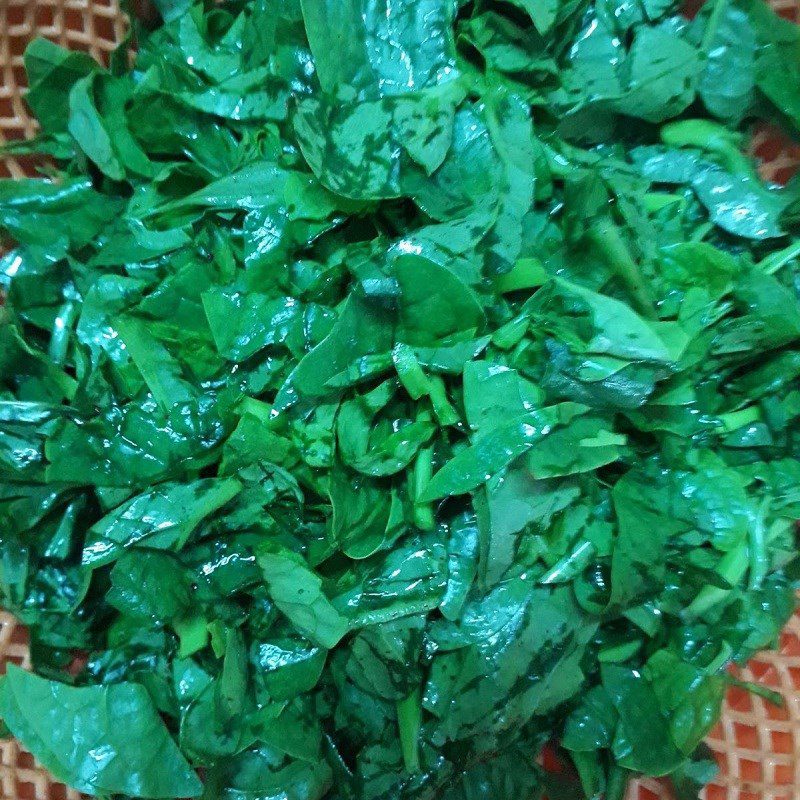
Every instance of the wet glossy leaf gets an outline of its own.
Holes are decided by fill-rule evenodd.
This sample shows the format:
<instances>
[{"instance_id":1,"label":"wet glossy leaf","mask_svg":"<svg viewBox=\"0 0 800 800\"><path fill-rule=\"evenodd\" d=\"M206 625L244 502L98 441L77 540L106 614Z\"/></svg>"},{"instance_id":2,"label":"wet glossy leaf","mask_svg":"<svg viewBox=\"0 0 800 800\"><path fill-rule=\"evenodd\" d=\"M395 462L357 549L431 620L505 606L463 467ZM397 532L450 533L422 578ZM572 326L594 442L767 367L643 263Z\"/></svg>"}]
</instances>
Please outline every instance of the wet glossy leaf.
<instances>
[{"instance_id":1,"label":"wet glossy leaf","mask_svg":"<svg viewBox=\"0 0 800 800\"><path fill-rule=\"evenodd\" d=\"M39 759L55 776L90 794L123 793L149 798L197 795L201 789L200 781L184 759L158 715L146 690L140 685L124 683L103 687L97 686L76 688L32 675L12 665L2 685L2 713L4 721L15 734L26 741ZM152 770L153 759L158 760L159 768ZM58 709L62 724L53 714Z\"/></svg>"}]
</instances>

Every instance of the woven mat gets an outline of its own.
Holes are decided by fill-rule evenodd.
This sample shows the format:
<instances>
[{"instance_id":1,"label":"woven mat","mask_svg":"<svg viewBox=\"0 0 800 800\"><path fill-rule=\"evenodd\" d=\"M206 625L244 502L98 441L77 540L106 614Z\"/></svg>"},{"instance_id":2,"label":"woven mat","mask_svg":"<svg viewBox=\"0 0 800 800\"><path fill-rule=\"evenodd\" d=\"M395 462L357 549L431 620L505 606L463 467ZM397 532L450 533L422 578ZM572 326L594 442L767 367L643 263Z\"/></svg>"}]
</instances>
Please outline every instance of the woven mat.
<instances>
[{"instance_id":1,"label":"woven mat","mask_svg":"<svg viewBox=\"0 0 800 800\"><path fill-rule=\"evenodd\" d=\"M707 741L718 756L722 770L719 779L703 793L706 800L800 800L800 611L782 634L779 651L759 654L739 676L780 691L786 702L781 709L736 688L729 692L721 721ZM0 0L0 142L33 136L37 129L24 103L25 81L21 52L34 35L44 36L68 48L83 50L104 62L123 34L126 25L115 0ZM0 800L78 800L80 795L52 779L15 740L0 740ZM754 151L762 162L762 173L771 180L785 181L800 161L800 148L776 136L773 131L761 130L754 138ZM8 614L0 610L0 673L8 661L28 666L25 630ZM655 781L641 781L632 786L627 800L669 800L666 789ZM19 177L30 171L30 165L19 159L0 159L0 175ZM776 0L771 4L787 17L800 22L800 0Z\"/></svg>"},{"instance_id":2,"label":"woven mat","mask_svg":"<svg viewBox=\"0 0 800 800\"><path fill-rule=\"evenodd\" d=\"M0 144L10 140L32 137L36 131L36 125L29 113L23 99L26 84L22 56L25 46L34 36L43 36L67 48L88 52L98 60L105 61L125 32L125 22L116 0L0 0L0 130ZM26 173L26 164L16 159L0 159L0 174L20 177Z\"/></svg>"}]
</instances>

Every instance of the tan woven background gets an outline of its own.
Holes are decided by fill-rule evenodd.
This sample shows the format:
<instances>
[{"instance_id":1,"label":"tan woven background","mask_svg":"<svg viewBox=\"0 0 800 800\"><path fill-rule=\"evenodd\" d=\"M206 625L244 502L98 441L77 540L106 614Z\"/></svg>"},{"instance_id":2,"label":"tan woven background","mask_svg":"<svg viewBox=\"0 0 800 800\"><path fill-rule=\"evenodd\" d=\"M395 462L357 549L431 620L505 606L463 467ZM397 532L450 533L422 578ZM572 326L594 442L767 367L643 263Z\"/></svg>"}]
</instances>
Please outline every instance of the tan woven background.
<instances>
[{"instance_id":1,"label":"tan woven background","mask_svg":"<svg viewBox=\"0 0 800 800\"><path fill-rule=\"evenodd\" d=\"M32 137L37 129L23 100L25 83L22 54L27 43L36 36L43 36L69 48L86 51L100 61L104 61L124 35L125 23L116 0L0 0L0 115L0 144L10 140ZM19 177L25 173L25 165L14 159L3 159L3 174Z\"/></svg>"},{"instance_id":2,"label":"tan woven background","mask_svg":"<svg viewBox=\"0 0 800 800\"><path fill-rule=\"evenodd\" d=\"M719 758L723 774L704 794L706 800L800 800L800 612L785 629L778 651L758 655L740 677L775 688L786 700L780 709L740 690L730 691L721 721L708 740ZM24 103L25 80L21 53L30 39L39 34L70 48L87 51L103 62L122 36L126 25L115 0L0 0L0 143L34 135L36 127ZM0 740L0 800L77 800L81 796L52 780L14 740ZM761 131L755 136L754 149L763 163L762 171L771 179L784 181L800 161L800 149L776 137L773 132ZM0 611L0 672L8 661L28 665L25 630L8 614ZM628 800L668 800L665 788L653 781L642 781L632 787ZM0 174L18 177L30 171L31 164L12 158L0 158ZM772 5L786 16L800 22L800 0L775 0Z\"/></svg>"}]
</instances>

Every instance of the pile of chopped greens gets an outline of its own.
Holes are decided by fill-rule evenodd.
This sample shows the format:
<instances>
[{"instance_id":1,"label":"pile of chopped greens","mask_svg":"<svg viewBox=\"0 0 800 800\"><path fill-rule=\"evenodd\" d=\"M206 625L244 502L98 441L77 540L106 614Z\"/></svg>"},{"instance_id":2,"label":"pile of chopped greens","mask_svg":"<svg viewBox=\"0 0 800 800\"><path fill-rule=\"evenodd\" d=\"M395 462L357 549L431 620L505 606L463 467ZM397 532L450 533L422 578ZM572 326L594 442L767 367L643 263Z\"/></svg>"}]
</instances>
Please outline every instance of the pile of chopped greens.
<instances>
[{"instance_id":1,"label":"pile of chopped greens","mask_svg":"<svg viewBox=\"0 0 800 800\"><path fill-rule=\"evenodd\" d=\"M40 154L40 178L0 182L0 288L0 600L30 628L33 673L11 666L0 687L3 724L60 779L84 792L109 797L229 800L507 800L619 798L635 773L669 777L681 798L692 798L714 770L700 744L718 716L730 665L771 644L795 606L800 498L800 183L765 185L746 149L756 119L800 131L800 31L757 0L711 0L690 20L670 0L232 0L224 4L158 0L163 25L137 25L106 68L45 41L32 41L24 58L41 135L9 151ZM554 777L536 765L548 741L565 767Z\"/></svg>"}]
</instances>

